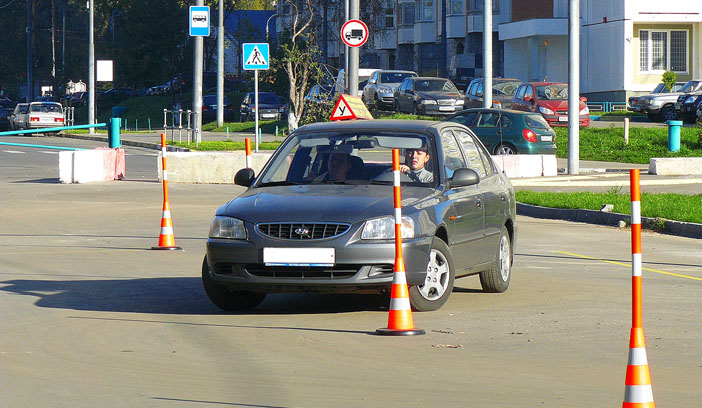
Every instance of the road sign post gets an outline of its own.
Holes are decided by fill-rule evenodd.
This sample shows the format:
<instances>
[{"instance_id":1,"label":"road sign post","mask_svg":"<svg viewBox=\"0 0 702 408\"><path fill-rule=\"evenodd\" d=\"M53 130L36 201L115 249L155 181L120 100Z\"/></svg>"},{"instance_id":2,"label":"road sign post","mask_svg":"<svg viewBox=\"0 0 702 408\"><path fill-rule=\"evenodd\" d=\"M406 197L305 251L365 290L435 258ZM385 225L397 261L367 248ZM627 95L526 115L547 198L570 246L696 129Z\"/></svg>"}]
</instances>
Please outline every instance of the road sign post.
<instances>
[{"instance_id":1,"label":"road sign post","mask_svg":"<svg viewBox=\"0 0 702 408\"><path fill-rule=\"evenodd\" d=\"M194 58L193 81L193 109L195 112L195 122L194 124L196 145L201 142L202 126L202 90L203 68L203 36L210 36L210 11L209 6L204 6L204 0L197 0L198 5L189 7L189 35L194 37Z\"/></svg>"},{"instance_id":2,"label":"road sign post","mask_svg":"<svg viewBox=\"0 0 702 408\"><path fill-rule=\"evenodd\" d=\"M269 43L245 43L242 45L243 49L242 55L243 57L243 68L246 70L254 70L254 83L255 105L255 132L254 136L255 140L255 151L258 152L260 139L259 126L259 114L258 91L258 70L262 69L265 70L269 69Z\"/></svg>"}]
</instances>

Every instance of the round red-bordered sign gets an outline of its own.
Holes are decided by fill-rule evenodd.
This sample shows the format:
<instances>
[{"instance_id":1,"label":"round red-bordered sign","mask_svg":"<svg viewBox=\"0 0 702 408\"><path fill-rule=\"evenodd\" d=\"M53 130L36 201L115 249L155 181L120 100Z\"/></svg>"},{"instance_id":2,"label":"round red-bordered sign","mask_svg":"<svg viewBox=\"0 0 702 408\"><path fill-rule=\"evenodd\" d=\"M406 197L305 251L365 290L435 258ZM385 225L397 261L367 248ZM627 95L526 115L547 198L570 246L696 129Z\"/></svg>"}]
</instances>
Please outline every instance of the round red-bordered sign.
<instances>
[{"instance_id":1,"label":"round red-bordered sign","mask_svg":"<svg viewBox=\"0 0 702 408\"><path fill-rule=\"evenodd\" d=\"M359 20L348 20L341 28L340 33L342 41L347 45L351 47L360 47L367 41L368 37L368 28L366 24Z\"/></svg>"}]
</instances>

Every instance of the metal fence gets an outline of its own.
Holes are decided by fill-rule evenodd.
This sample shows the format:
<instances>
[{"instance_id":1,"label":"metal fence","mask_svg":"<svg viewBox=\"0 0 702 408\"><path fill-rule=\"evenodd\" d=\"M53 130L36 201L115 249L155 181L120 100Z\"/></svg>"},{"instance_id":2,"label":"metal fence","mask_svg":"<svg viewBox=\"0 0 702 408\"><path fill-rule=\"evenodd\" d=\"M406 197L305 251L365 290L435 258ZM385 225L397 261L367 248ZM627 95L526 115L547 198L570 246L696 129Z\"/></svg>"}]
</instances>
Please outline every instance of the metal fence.
<instances>
[{"instance_id":1,"label":"metal fence","mask_svg":"<svg viewBox=\"0 0 702 408\"><path fill-rule=\"evenodd\" d=\"M164 132L167 136L170 129L171 134L171 141L174 142L176 131L178 135L178 142L182 143L183 134L185 134L188 145L195 140L196 146L201 142L201 136L199 130L195 128L196 119L200 113L190 110L185 110L179 109L169 110L164 108Z\"/></svg>"},{"instance_id":2,"label":"metal fence","mask_svg":"<svg viewBox=\"0 0 702 408\"><path fill-rule=\"evenodd\" d=\"M621 111L627 111L627 102L590 102L589 100L586 104L591 113L603 113Z\"/></svg>"},{"instance_id":3,"label":"metal fence","mask_svg":"<svg viewBox=\"0 0 702 408\"><path fill-rule=\"evenodd\" d=\"M63 107L64 123L65 126L73 126L74 124L74 112L75 108L73 107Z\"/></svg>"}]
</instances>

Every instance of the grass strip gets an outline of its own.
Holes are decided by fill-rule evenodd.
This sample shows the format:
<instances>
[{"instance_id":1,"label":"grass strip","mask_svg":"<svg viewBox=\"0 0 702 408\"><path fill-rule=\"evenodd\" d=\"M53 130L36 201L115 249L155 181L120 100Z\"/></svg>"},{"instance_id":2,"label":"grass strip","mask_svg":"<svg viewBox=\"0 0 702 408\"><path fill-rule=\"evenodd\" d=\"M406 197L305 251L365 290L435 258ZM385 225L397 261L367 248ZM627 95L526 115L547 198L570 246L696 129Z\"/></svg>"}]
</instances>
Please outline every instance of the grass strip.
<instances>
[{"instance_id":1,"label":"grass strip","mask_svg":"<svg viewBox=\"0 0 702 408\"><path fill-rule=\"evenodd\" d=\"M616 187L606 193L578 192L573 193L553 192L538 192L523 190L515 192L517 201L521 203L553 208L600 210L604 204L610 204L614 206L613 212L623 214L630 214L631 203L629 194L622 194ZM696 195L673 194L667 193L663 194L641 193L641 212L643 217L656 218L685 222L702 223L702 194Z\"/></svg>"},{"instance_id":2,"label":"grass strip","mask_svg":"<svg viewBox=\"0 0 702 408\"><path fill-rule=\"evenodd\" d=\"M245 150L245 143L241 141L203 141L196 145L193 141L189 144L186 142L175 142L167 141L167 144L174 146L190 149L196 151L230 151ZM259 150L272 151L276 149L280 144L280 142L263 142L259 144ZM252 146L253 148L253 141Z\"/></svg>"}]
</instances>

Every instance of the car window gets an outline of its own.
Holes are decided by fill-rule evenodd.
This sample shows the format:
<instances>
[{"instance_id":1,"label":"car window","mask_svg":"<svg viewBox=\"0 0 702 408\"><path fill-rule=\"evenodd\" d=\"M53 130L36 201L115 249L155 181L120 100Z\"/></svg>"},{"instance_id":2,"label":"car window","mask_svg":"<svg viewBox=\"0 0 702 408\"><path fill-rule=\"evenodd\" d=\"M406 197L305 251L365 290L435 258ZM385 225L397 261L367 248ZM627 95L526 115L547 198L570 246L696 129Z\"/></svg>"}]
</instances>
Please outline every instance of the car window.
<instances>
[{"instance_id":1,"label":"car window","mask_svg":"<svg viewBox=\"0 0 702 408\"><path fill-rule=\"evenodd\" d=\"M533 91L531 86L530 85L526 85L528 86L525 86L524 94L524 98L528 97L532 97L533 99Z\"/></svg>"},{"instance_id":2,"label":"car window","mask_svg":"<svg viewBox=\"0 0 702 408\"><path fill-rule=\"evenodd\" d=\"M457 143L451 131L446 130L442 133L441 138L442 147L444 158L444 167L447 178L451 178L455 170L466 167L465 161L461 153Z\"/></svg>"},{"instance_id":3,"label":"car window","mask_svg":"<svg viewBox=\"0 0 702 408\"><path fill-rule=\"evenodd\" d=\"M519 82L500 82L493 85L493 95L506 95L510 96L514 95L515 91L516 91L518 86L519 86Z\"/></svg>"},{"instance_id":4,"label":"car window","mask_svg":"<svg viewBox=\"0 0 702 408\"><path fill-rule=\"evenodd\" d=\"M461 130L457 130L456 132L464 152L468 165L467 167L477 172L481 179L486 177L487 173L486 169L475 142L470 134Z\"/></svg>"},{"instance_id":5,"label":"car window","mask_svg":"<svg viewBox=\"0 0 702 408\"><path fill-rule=\"evenodd\" d=\"M517 99L523 99L525 92L525 86L520 86L517 91L516 96Z\"/></svg>"},{"instance_id":6,"label":"car window","mask_svg":"<svg viewBox=\"0 0 702 408\"><path fill-rule=\"evenodd\" d=\"M469 87L469 89L466 93L471 95L475 96L475 95L477 88L478 84L477 82L473 82Z\"/></svg>"},{"instance_id":7,"label":"car window","mask_svg":"<svg viewBox=\"0 0 702 408\"><path fill-rule=\"evenodd\" d=\"M497 123L499 118L499 113L495 112L483 112L480 117L477 123L477 127L497 127Z\"/></svg>"},{"instance_id":8,"label":"car window","mask_svg":"<svg viewBox=\"0 0 702 408\"><path fill-rule=\"evenodd\" d=\"M499 127L502 129L507 129L511 126L512 122L512 118L508 115L504 114L501 114L499 120Z\"/></svg>"},{"instance_id":9,"label":"car window","mask_svg":"<svg viewBox=\"0 0 702 408\"><path fill-rule=\"evenodd\" d=\"M280 104L279 98L274 94L268 93L259 93L258 100L259 104Z\"/></svg>"},{"instance_id":10,"label":"car window","mask_svg":"<svg viewBox=\"0 0 702 408\"><path fill-rule=\"evenodd\" d=\"M477 148L481 158L483 162L486 173L486 177L492 176L498 172L493 160L483 144L478 141L474 140L476 148Z\"/></svg>"},{"instance_id":11,"label":"car window","mask_svg":"<svg viewBox=\"0 0 702 408\"><path fill-rule=\"evenodd\" d=\"M445 79L437 78L435 79L425 79L418 81L416 81L415 88L416 91L421 91L430 92L434 91L447 92L458 92L452 82Z\"/></svg>"},{"instance_id":12,"label":"car window","mask_svg":"<svg viewBox=\"0 0 702 408\"><path fill-rule=\"evenodd\" d=\"M557 85L553 84L555 85L537 86L535 87L537 96L537 99L544 100L568 100L568 89L567 85Z\"/></svg>"},{"instance_id":13,"label":"car window","mask_svg":"<svg viewBox=\"0 0 702 408\"><path fill-rule=\"evenodd\" d=\"M450 121L462 124L469 127L473 126L473 124L478 114L477 112L466 112L457 115L451 118Z\"/></svg>"},{"instance_id":14,"label":"car window","mask_svg":"<svg viewBox=\"0 0 702 408\"><path fill-rule=\"evenodd\" d=\"M542 115L538 114L533 115L525 115L525 122L527 126L533 129L537 129L548 130L550 127Z\"/></svg>"},{"instance_id":15,"label":"car window","mask_svg":"<svg viewBox=\"0 0 702 408\"><path fill-rule=\"evenodd\" d=\"M483 86L482 82L479 82L476 89L475 94L477 96L482 97L483 95Z\"/></svg>"}]
</instances>

